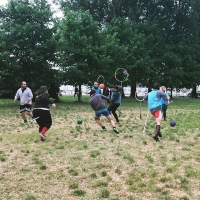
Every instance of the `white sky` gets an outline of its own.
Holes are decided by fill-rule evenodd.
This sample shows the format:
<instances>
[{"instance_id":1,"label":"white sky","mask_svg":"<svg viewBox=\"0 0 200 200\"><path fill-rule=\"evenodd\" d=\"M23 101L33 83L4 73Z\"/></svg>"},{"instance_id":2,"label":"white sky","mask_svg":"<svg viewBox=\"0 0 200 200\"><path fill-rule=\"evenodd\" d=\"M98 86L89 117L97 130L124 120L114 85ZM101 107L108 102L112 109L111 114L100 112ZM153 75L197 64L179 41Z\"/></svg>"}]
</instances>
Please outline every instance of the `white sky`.
<instances>
[{"instance_id":1,"label":"white sky","mask_svg":"<svg viewBox=\"0 0 200 200\"><path fill-rule=\"evenodd\" d=\"M63 15L61 11L59 10L58 6L54 5L51 6L53 7L51 7L53 11L55 11L57 12L53 15L57 17L62 17ZM0 6L3 6L7 4L8 0L0 0ZM47 0L50 2L51 2L51 0Z\"/></svg>"},{"instance_id":2,"label":"white sky","mask_svg":"<svg viewBox=\"0 0 200 200\"><path fill-rule=\"evenodd\" d=\"M7 0L0 0L0 5L5 5L7 2Z\"/></svg>"}]
</instances>

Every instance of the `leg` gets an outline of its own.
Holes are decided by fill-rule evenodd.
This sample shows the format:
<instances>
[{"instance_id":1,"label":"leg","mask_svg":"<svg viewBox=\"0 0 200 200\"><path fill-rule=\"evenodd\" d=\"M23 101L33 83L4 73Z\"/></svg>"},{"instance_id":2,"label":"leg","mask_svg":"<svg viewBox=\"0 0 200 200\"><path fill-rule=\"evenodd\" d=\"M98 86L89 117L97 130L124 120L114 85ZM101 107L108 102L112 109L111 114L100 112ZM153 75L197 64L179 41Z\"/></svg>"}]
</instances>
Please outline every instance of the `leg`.
<instances>
[{"instance_id":1,"label":"leg","mask_svg":"<svg viewBox=\"0 0 200 200\"><path fill-rule=\"evenodd\" d=\"M108 115L107 118L109 121L112 127L115 127L115 123L114 120L113 120L111 115Z\"/></svg>"},{"instance_id":2,"label":"leg","mask_svg":"<svg viewBox=\"0 0 200 200\"><path fill-rule=\"evenodd\" d=\"M119 104L111 104L108 108L108 110L111 114L111 111L113 115L116 120L116 122L120 122L119 121L118 117L116 113L117 108L121 105Z\"/></svg>"},{"instance_id":3,"label":"leg","mask_svg":"<svg viewBox=\"0 0 200 200\"><path fill-rule=\"evenodd\" d=\"M166 115L167 105L166 104L162 104L162 109L164 120L165 122L166 120Z\"/></svg>"},{"instance_id":4,"label":"leg","mask_svg":"<svg viewBox=\"0 0 200 200\"><path fill-rule=\"evenodd\" d=\"M117 123L119 122L118 116L116 112L117 108L121 105L119 104L113 104L113 108L112 113L114 117L115 118Z\"/></svg>"},{"instance_id":5,"label":"leg","mask_svg":"<svg viewBox=\"0 0 200 200\"><path fill-rule=\"evenodd\" d=\"M31 117L33 118L33 115L31 109L31 105L30 104L26 104L25 106L26 114Z\"/></svg>"},{"instance_id":6,"label":"leg","mask_svg":"<svg viewBox=\"0 0 200 200\"><path fill-rule=\"evenodd\" d=\"M113 131L118 134L120 132L116 129L114 120L113 120L111 115L107 115L109 116L106 116L110 123L113 128Z\"/></svg>"},{"instance_id":7,"label":"leg","mask_svg":"<svg viewBox=\"0 0 200 200\"><path fill-rule=\"evenodd\" d=\"M157 141L155 142L159 142L159 137L163 137L162 136L160 132L160 128L162 117L161 111L155 111L157 112L153 112L152 114L156 119L156 131L154 136L152 137Z\"/></svg>"},{"instance_id":8,"label":"leg","mask_svg":"<svg viewBox=\"0 0 200 200\"><path fill-rule=\"evenodd\" d=\"M24 121L24 125L25 124L27 123L26 114L26 110L25 105L20 105L20 112L21 116Z\"/></svg>"},{"instance_id":9,"label":"leg","mask_svg":"<svg viewBox=\"0 0 200 200\"><path fill-rule=\"evenodd\" d=\"M26 118L25 112L26 113L25 111L24 111L22 112L21 113L22 118L25 122Z\"/></svg>"},{"instance_id":10,"label":"leg","mask_svg":"<svg viewBox=\"0 0 200 200\"><path fill-rule=\"evenodd\" d=\"M101 123L100 117L96 116L94 117L96 122L102 127L104 127L102 121Z\"/></svg>"},{"instance_id":11,"label":"leg","mask_svg":"<svg viewBox=\"0 0 200 200\"><path fill-rule=\"evenodd\" d=\"M26 111L26 114L31 117L33 117L33 116L32 112L30 112Z\"/></svg>"}]
</instances>

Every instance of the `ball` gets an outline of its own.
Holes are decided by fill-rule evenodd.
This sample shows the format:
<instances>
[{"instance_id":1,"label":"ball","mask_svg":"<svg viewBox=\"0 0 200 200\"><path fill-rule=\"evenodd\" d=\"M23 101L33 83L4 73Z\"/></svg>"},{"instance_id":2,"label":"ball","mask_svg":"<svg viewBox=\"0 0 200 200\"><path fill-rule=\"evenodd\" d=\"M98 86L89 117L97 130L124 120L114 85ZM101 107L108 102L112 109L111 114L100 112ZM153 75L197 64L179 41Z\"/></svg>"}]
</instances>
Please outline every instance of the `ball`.
<instances>
[{"instance_id":1,"label":"ball","mask_svg":"<svg viewBox=\"0 0 200 200\"><path fill-rule=\"evenodd\" d=\"M105 85L104 84L100 84L99 87L100 89L104 89L105 87Z\"/></svg>"},{"instance_id":2,"label":"ball","mask_svg":"<svg viewBox=\"0 0 200 200\"><path fill-rule=\"evenodd\" d=\"M176 122L173 120L171 121L170 122L170 126L172 127L176 126Z\"/></svg>"},{"instance_id":3,"label":"ball","mask_svg":"<svg viewBox=\"0 0 200 200\"><path fill-rule=\"evenodd\" d=\"M77 124L82 124L82 119L80 118L77 119Z\"/></svg>"}]
</instances>

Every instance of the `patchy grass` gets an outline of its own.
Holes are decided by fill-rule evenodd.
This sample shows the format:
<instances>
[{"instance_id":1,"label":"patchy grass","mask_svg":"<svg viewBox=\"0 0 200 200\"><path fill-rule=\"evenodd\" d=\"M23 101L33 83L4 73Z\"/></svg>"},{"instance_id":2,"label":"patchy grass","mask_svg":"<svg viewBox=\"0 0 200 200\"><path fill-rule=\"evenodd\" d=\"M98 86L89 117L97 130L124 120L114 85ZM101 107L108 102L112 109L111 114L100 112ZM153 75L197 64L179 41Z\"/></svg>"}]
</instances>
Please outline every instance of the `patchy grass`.
<instances>
[{"instance_id":1,"label":"patchy grass","mask_svg":"<svg viewBox=\"0 0 200 200\"><path fill-rule=\"evenodd\" d=\"M61 101L56 108L51 108L53 123L51 129L47 132L48 140L44 142L40 142L38 134L38 127L36 123L24 125L19 113L19 105L10 100L0 100L0 193L1 199L46 199L93 200L97 199L122 200L143 199L141 200L168 199L200 199L200 153L199 149L200 139L200 126L199 122L200 114L200 101L195 99L175 99L169 106L167 113L167 121L162 122L161 130L163 135L160 143L156 143L152 138L155 130L155 119L149 115L145 133L143 133L144 124L147 114L147 108L146 103L142 104L142 119L140 119L139 103L135 100L130 98L123 99L121 108L122 114L118 127L120 134L116 136L106 119L102 117L102 120L108 130L102 133L99 126L94 121L93 117L94 113L89 106L87 96L82 97L83 102L76 102L72 96L62 96ZM177 124L173 129L169 124L170 120L175 120ZM83 122L80 126L77 123L77 118L81 118Z\"/></svg>"}]
</instances>

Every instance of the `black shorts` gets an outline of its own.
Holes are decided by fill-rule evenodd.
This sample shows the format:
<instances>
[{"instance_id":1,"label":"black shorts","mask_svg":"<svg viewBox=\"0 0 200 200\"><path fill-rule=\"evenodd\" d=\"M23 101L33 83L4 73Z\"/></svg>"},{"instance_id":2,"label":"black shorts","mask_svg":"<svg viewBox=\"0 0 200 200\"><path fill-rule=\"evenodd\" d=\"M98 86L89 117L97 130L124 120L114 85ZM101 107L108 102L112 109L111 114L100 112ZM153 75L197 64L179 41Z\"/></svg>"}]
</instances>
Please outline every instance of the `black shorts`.
<instances>
[{"instance_id":1,"label":"black shorts","mask_svg":"<svg viewBox=\"0 0 200 200\"><path fill-rule=\"evenodd\" d=\"M20 105L20 113L27 111L27 112L31 112L31 105L30 104L26 104L24 105Z\"/></svg>"}]
</instances>

